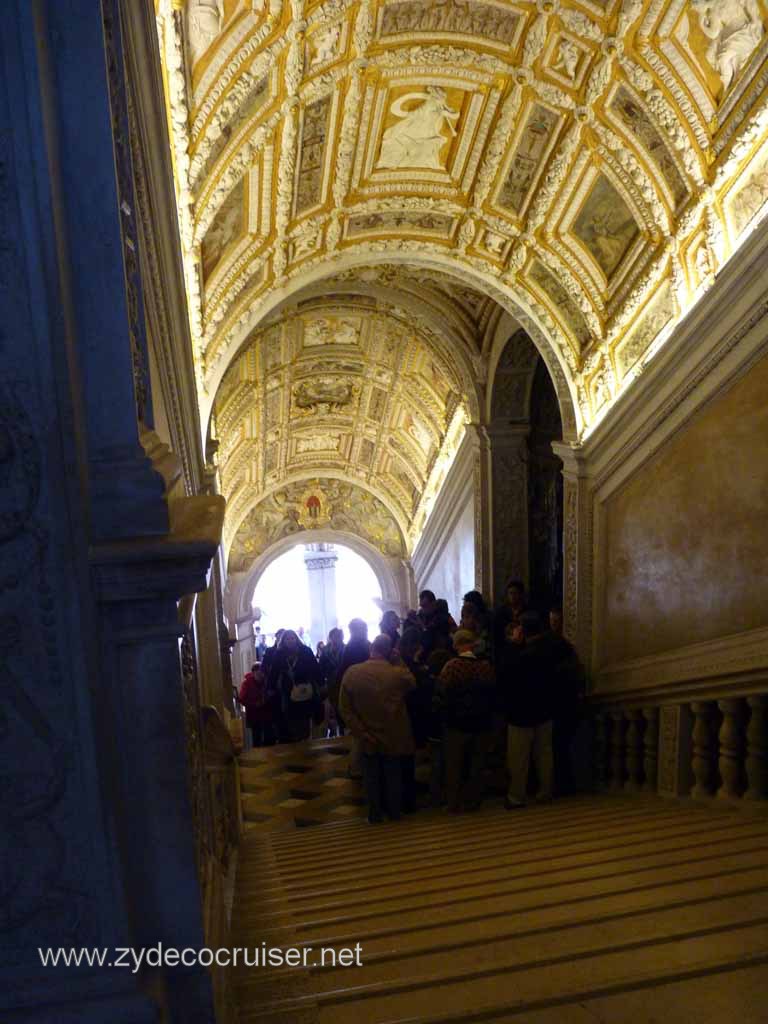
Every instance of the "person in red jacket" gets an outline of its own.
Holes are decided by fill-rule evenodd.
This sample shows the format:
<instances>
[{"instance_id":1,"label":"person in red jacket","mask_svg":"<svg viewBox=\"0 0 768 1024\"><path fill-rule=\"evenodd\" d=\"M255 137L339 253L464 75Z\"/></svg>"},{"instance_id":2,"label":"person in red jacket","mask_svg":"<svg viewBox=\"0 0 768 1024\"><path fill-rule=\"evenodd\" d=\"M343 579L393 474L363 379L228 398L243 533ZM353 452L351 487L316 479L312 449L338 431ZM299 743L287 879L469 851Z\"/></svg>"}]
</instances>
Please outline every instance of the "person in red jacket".
<instances>
[{"instance_id":1,"label":"person in red jacket","mask_svg":"<svg viewBox=\"0 0 768 1024\"><path fill-rule=\"evenodd\" d=\"M246 710L246 722L251 731L254 746L271 745L275 742L273 723L272 709L269 701L265 674L261 670L260 666L257 662L245 676L239 690L239 698Z\"/></svg>"}]
</instances>

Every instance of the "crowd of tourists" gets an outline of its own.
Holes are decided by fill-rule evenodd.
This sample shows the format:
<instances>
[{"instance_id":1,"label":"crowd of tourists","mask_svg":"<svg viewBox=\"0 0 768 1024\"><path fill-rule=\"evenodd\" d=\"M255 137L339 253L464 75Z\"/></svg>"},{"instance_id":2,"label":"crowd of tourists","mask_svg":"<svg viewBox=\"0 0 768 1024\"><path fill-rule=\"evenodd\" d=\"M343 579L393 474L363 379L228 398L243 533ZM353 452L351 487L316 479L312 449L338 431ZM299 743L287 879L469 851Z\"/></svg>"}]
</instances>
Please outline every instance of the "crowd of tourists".
<instances>
[{"instance_id":1,"label":"crowd of tourists","mask_svg":"<svg viewBox=\"0 0 768 1024\"><path fill-rule=\"evenodd\" d=\"M429 801L454 813L478 809L490 781L506 790L505 807L521 808L531 799L547 801L573 787L570 746L579 721L585 676L573 647L563 635L561 608L550 608L547 621L527 606L523 583L512 580L500 607L491 610L477 590L465 594L458 625L445 602L426 589L419 595L419 607L402 620L393 610L383 613L379 634L370 642L366 622L353 618L346 643L341 629L332 629L316 655L293 630L281 630L243 681L239 693L255 745L302 741L313 736L350 735L350 773L363 779L371 824L415 810L421 794L415 777L416 751L426 751L429 763Z\"/></svg>"}]
</instances>

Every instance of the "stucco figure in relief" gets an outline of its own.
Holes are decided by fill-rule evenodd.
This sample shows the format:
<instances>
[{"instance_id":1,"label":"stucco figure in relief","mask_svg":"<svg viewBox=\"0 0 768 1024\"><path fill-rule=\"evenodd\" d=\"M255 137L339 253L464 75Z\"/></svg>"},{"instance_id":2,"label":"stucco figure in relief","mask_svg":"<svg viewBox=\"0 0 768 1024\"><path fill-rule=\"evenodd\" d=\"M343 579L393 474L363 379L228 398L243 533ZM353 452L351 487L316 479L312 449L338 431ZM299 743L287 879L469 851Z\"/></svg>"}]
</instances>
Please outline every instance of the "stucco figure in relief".
<instances>
[{"instance_id":1,"label":"stucco figure in relief","mask_svg":"<svg viewBox=\"0 0 768 1024\"><path fill-rule=\"evenodd\" d=\"M193 63L199 60L219 34L223 18L223 0L195 0L189 8L188 21L188 31L189 45Z\"/></svg>"},{"instance_id":2,"label":"stucco figure in relief","mask_svg":"<svg viewBox=\"0 0 768 1024\"><path fill-rule=\"evenodd\" d=\"M399 119L384 131L377 167L382 169L425 168L443 170L445 165L440 155L447 141L444 131L446 127L451 138L457 135L455 123L459 117L459 112L452 109L442 88L430 86L425 92L410 92L394 100L390 112ZM405 109L411 104L418 101L418 105Z\"/></svg>"},{"instance_id":3,"label":"stucco figure in relief","mask_svg":"<svg viewBox=\"0 0 768 1024\"><path fill-rule=\"evenodd\" d=\"M570 79L575 79L581 56L581 51L577 45L567 38L563 38L559 45L557 58L553 66L554 70L559 72Z\"/></svg>"},{"instance_id":4,"label":"stucco figure in relief","mask_svg":"<svg viewBox=\"0 0 768 1024\"><path fill-rule=\"evenodd\" d=\"M700 29L710 41L706 53L706 59L722 80L724 91L728 91L737 75L745 65L765 34L761 11L758 0L690 0L690 10L697 15Z\"/></svg>"},{"instance_id":5,"label":"stucco figure in relief","mask_svg":"<svg viewBox=\"0 0 768 1024\"><path fill-rule=\"evenodd\" d=\"M321 33L318 34L316 38L312 40L313 50L310 62L310 68L314 68L323 64L330 60L335 56L337 44L339 40L340 33L340 29L339 25L333 25Z\"/></svg>"}]
</instances>

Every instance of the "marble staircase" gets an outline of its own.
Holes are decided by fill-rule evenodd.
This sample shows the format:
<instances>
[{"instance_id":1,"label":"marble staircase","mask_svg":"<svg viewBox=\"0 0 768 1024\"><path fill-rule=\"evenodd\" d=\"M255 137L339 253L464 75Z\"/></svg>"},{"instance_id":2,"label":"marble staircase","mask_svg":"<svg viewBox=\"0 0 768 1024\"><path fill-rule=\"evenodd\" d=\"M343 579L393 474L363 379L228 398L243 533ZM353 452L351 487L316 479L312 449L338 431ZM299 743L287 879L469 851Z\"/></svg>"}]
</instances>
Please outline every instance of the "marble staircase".
<instances>
[{"instance_id":1,"label":"marble staircase","mask_svg":"<svg viewBox=\"0 0 768 1024\"><path fill-rule=\"evenodd\" d=\"M764 811L638 796L585 796L508 813L496 802L476 814L456 817L423 811L398 823L372 827L357 819L281 831L251 830L241 847L234 925L237 946L312 947L307 967L239 968L236 980L242 1024L447 1024L462 1021L526 1024L645 1024L694 1020L701 1024L763 1024L768 1018L768 817ZM350 948L360 943L360 966L311 966L322 948Z\"/></svg>"}]
</instances>

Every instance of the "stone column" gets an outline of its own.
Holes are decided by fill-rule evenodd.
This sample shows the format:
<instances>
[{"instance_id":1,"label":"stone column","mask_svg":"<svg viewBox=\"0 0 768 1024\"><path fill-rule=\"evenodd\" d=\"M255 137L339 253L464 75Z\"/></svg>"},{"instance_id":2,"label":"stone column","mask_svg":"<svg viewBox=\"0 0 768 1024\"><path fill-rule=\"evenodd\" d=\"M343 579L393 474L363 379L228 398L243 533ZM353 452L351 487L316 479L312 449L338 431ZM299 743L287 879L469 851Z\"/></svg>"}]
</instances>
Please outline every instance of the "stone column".
<instances>
[{"instance_id":1,"label":"stone column","mask_svg":"<svg viewBox=\"0 0 768 1024\"><path fill-rule=\"evenodd\" d=\"M492 587L494 604L503 600L506 584L510 578L522 579L527 588L529 580L528 551L528 437L530 429L528 425L521 426L491 425L488 429L491 459L491 508L492 520L491 543Z\"/></svg>"},{"instance_id":2,"label":"stone column","mask_svg":"<svg viewBox=\"0 0 768 1024\"><path fill-rule=\"evenodd\" d=\"M336 591L335 580L335 568L338 557L332 545L322 543L309 545L304 555L304 559L309 581L311 620L310 631L313 647L321 640L326 641L329 630L337 625Z\"/></svg>"},{"instance_id":3,"label":"stone column","mask_svg":"<svg viewBox=\"0 0 768 1024\"><path fill-rule=\"evenodd\" d=\"M576 647L582 660L588 667L591 663L592 629L592 585L593 563L592 540L592 496L588 481L584 460L580 452L563 443L557 442L552 445L554 453L562 460L564 484L563 590L564 632Z\"/></svg>"}]
</instances>

